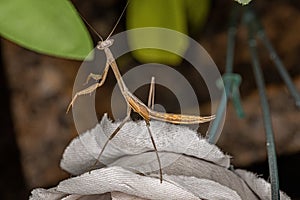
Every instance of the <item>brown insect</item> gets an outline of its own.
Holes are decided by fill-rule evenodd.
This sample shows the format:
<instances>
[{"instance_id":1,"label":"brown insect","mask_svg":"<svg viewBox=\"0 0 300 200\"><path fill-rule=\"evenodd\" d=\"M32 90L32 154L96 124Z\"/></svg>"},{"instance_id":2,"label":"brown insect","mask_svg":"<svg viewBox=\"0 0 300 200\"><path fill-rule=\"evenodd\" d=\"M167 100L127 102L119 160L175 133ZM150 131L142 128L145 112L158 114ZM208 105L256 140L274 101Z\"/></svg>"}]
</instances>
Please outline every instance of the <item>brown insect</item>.
<instances>
[{"instance_id":1,"label":"brown insect","mask_svg":"<svg viewBox=\"0 0 300 200\"><path fill-rule=\"evenodd\" d=\"M88 75L87 82L91 78L101 82L95 83L87 88L76 93L69 105L67 111L73 106L75 101L78 97L82 95L86 95L91 93L103 85L106 79L109 68L111 67L115 76L117 80L117 83L124 98L127 104L127 115L120 124L115 130L109 137L105 143L98 156L95 164L97 164L106 147L110 140L112 140L123 126L130 118L130 114L132 110L140 115L144 120L155 151L158 162L160 173L160 182L163 181L161 164L156 145L152 134L150 128L150 119L168 122L175 124L193 124L209 122L215 118L215 115L209 116L200 116L177 114L158 112L153 110L154 102L154 77L152 78L147 106L139 99L133 94L129 91L123 80L119 70L117 64L109 47L113 44L114 40L109 38L119 22L128 4L127 4L113 29L106 40L103 40L102 38L84 18L83 19L88 25L98 36L102 40L97 43L97 49L104 51L107 59L105 68L102 75L92 74Z\"/></svg>"}]
</instances>

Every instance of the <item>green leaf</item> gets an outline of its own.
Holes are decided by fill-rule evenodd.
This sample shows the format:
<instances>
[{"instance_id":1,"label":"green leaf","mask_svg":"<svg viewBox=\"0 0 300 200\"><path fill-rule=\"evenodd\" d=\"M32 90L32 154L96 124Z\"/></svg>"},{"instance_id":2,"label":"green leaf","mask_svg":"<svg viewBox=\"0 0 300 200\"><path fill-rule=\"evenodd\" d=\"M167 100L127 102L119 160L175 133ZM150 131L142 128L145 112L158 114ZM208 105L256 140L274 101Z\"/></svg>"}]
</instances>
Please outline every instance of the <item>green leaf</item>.
<instances>
[{"instance_id":1,"label":"green leaf","mask_svg":"<svg viewBox=\"0 0 300 200\"><path fill-rule=\"evenodd\" d=\"M127 29L132 29L146 27L157 27L166 28L186 34L187 32L186 16L184 4L184 0L131 0L127 12ZM181 37L180 41L167 42L168 47L168 51L165 51L157 49L144 49L136 50L132 52L134 57L141 62L147 63L152 62L168 64L173 65L178 65L182 61L181 57L175 54L169 52L178 52L184 53L187 47L188 41ZM171 38L166 38L166 35L158 30L157 32L152 32L146 33L142 37L138 37L134 34L128 34L129 45L134 49L142 43L157 43L164 42L167 40L171 41Z\"/></svg>"},{"instance_id":2,"label":"green leaf","mask_svg":"<svg viewBox=\"0 0 300 200\"><path fill-rule=\"evenodd\" d=\"M66 0L5 0L0 2L0 35L5 38L14 42L21 46L37 52L66 58L79 59L84 59L93 48L92 42L90 36L83 23L70 1Z\"/></svg>"},{"instance_id":3,"label":"green leaf","mask_svg":"<svg viewBox=\"0 0 300 200\"><path fill-rule=\"evenodd\" d=\"M185 3L187 11L187 17L192 31L202 29L207 19L208 14L210 9L210 4L211 0L185 0Z\"/></svg>"}]
</instances>

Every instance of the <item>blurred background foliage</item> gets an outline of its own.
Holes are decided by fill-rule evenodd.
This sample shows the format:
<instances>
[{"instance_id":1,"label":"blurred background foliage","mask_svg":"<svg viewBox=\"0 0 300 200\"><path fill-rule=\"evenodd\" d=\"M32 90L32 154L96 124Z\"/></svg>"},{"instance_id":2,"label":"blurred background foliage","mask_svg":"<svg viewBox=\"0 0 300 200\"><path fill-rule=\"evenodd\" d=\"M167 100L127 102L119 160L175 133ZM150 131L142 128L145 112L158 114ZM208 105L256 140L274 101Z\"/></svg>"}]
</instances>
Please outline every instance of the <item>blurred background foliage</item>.
<instances>
[{"instance_id":1,"label":"blurred background foliage","mask_svg":"<svg viewBox=\"0 0 300 200\"><path fill-rule=\"evenodd\" d=\"M14 42L21 46L40 53L67 58L83 60L93 48L92 44L92 40L84 24L70 0L56 0L48 1L30 0L26 1L18 0L12 0L10 1L4 1L0 2L0 34L1 36ZM188 24L191 30L198 30L202 28L205 23L210 7L210 0L167 0L163 1L157 0L148 1L144 0L131 0L127 13L127 29L146 27L157 27L168 28L188 35ZM133 53L139 61L152 62L170 62L170 64L177 64L182 60L178 57L167 52L162 52L154 49L150 52L141 50ZM164 38L158 34L151 39L154 41L160 41ZM172 57L166 61L165 57ZM242 1L244 5L248 1ZM148 57L153 55L153 59ZM135 38L130 39L135 41Z\"/></svg>"},{"instance_id":2,"label":"blurred background foliage","mask_svg":"<svg viewBox=\"0 0 300 200\"><path fill-rule=\"evenodd\" d=\"M20 0L13 0L9 1L0 1L0 34L1 36L14 42L21 46L40 53L67 58L78 59L83 60L93 48L91 39L87 30L80 18L73 5L70 1L62 0L43 1L33 0L24 1Z\"/></svg>"}]
</instances>

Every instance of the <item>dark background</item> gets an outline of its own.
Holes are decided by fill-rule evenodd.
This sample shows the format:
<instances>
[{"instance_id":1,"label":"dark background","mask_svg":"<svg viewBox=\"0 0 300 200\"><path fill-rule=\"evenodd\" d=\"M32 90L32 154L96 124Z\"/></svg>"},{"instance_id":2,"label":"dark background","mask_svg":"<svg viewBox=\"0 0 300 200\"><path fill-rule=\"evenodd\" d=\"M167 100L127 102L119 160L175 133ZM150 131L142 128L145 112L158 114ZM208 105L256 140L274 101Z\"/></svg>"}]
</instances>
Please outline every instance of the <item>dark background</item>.
<instances>
[{"instance_id":1,"label":"dark background","mask_svg":"<svg viewBox=\"0 0 300 200\"><path fill-rule=\"evenodd\" d=\"M35 53L20 47L4 39L0 39L0 62L0 120L0 146L1 164L0 199L27 199L30 192L33 188L40 187L48 188L54 186L61 180L69 176L59 168L59 163L63 150L77 133L74 127L71 114L64 114L71 97L73 84L80 62L56 58ZM237 168L242 167L261 175L268 181L268 168L266 160L265 139L257 91L251 67L251 61L247 45L247 31L245 27L240 26L237 37L237 42L234 71L242 75L241 93L246 114L246 119L238 119L232 106L228 106L226 123L222 135L218 144L223 151L233 155L233 163ZM259 42L258 49L265 79L272 115L273 124L277 146L280 181L280 188L294 199L300 199L299 185L300 175L300 127L299 123L300 115L294 104L273 64L269 59L268 53ZM300 91L300 69L299 65L300 45L300 3L296 1L284 1L277 0L268 2L254 1L252 3L262 22L271 41ZM226 53L227 21L230 11L231 1L214 1L204 29L191 34L193 38L199 41L209 53L221 71L224 72L225 59ZM114 0L107 1L101 0L83 1L73 0L74 4L93 26L104 36L108 34L125 5L124 1ZM115 82L113 75L109 74L106 84L99 90L97 100L102 103L96 107L100 119L105 111L110 113L108 97ZM207 103L208 97L199 97L203 109L207 109ZM137 64L132 58L124 66L121 71L126 71L130 65ZM160 103L173 101L166 98L158 90L157 97L161 96ZM116 32L125 30L125 19L123 18Z\"/></svg>"}]
</instances>

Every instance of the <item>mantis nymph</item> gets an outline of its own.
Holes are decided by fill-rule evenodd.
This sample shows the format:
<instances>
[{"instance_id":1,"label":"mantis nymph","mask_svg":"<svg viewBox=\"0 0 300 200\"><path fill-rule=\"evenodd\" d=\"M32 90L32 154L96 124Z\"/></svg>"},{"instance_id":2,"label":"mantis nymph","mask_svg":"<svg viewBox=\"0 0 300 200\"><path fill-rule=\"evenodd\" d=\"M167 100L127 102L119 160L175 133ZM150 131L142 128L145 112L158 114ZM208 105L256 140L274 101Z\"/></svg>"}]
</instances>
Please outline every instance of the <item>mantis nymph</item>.
<instances>
[{"instance_id":1,"label":"mantis nymph","mask_svg":"<svg viewBox=\"0 0 300 200\"><path fill-rule=\"evenodd\" d=\"M163 181L161 164L156 145L150 129L150 120L153 119L172 123L177 124L193 124L209 122L215 118L215 115L209 116L200 116L177 114L158 112L153 110L154 100L154 77L152 80L149 96L148 103L147 107L142 101L129 91L123 80L115 60L112 53L109 48L113 44L114 40L109 38L119 22L128 4L128 2L112 31L109 35L106 40L103 40L101 36L90 26L84 18L83 19L98 36L100 40L97 45L96 48L104 51L107 59L105 68L102 75L92 74L89 75L87 81L91 78L100 81L92 85L87 88L76 93L68 107L67 112L73 105L78 96L90 94L103 85L105 81L110 67L112 68L114 75L117 80L117 83L124 98L127 104L127 115L113 133L109 136L97 158L96 163L98 162L101 156L110 140L114 138L119 131L130 118L130 114L132 110L140 115L144 120L155 151L158 162L160 173L160 182Z\"/></svg>"}]
</instances>

